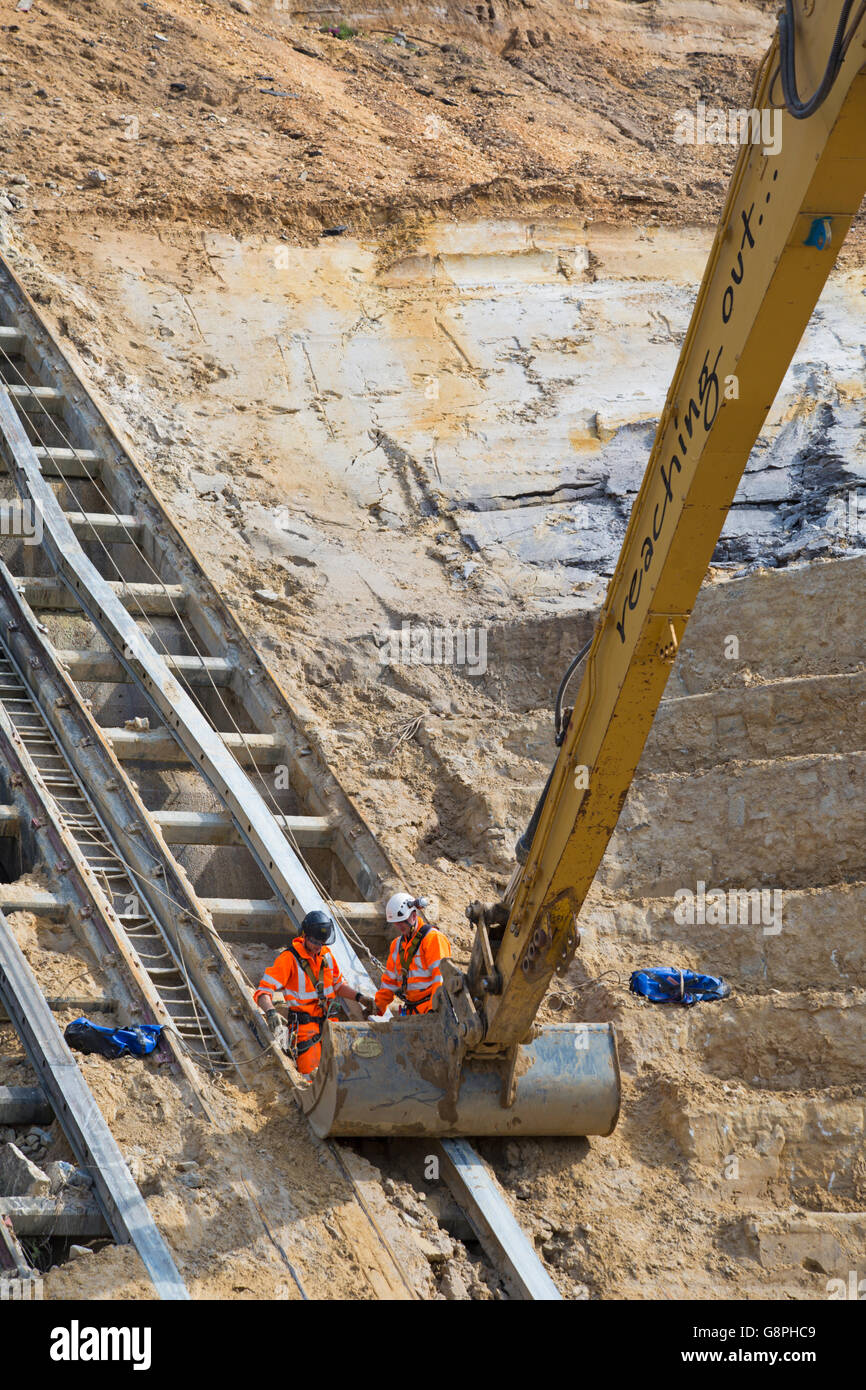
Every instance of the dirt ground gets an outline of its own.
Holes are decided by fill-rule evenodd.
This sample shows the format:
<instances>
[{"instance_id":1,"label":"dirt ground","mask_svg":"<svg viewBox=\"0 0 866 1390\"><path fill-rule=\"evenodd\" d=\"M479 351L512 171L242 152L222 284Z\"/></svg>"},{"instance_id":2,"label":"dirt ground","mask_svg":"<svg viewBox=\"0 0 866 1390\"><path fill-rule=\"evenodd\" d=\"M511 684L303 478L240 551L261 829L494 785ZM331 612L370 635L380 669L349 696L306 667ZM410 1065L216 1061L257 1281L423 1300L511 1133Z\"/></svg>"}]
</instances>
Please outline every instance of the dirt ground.
<instances>
[{"instance_id":1,"label":"dirt ground","mask_svg":"<svg viewBox=\"0 0 866 1390\"><path fill-rule=\"evenodd\" d=\"M0 34L3 88L9 102L0 135L2 166L31 180L29 216L55 228L94 213L111 225L214 227L243 234L268 229L306 240L345 222L357 232L393 228L423 213L469 215L545 209L630 221L636 213L658 208L676 225L713 218L734 152L670 144L673 111L717 93L725 106L748 106L755 61L770 38L773 3L570 3L566 0L461 6L385 5L367 10L293 9L289 1L139 3L84 0L75 7L39 0L28 12L7 15ZM341 27L357 31L344 39L321 30Z\"/></svg>"},{"instance_id":2,"label":"dirt ground","mask_svg":"<svg viewBox=\"0 0 866 1390\"><path fill-rule=\"evenodd\" d=\"M500 893L554 751L549 710L561 672L590 630L634 484L625 465L604 484L617 505L605 526L569 515L564 543L546 514L518 533L503 522L595 466L605 437L653 427L678 350L735 151L673 143L673 112L701 100L748 107L753 69L773 30L775 3L530 3L304 12L262 3L36 4L26 13L7 10L0 33L0 186L14 200L0 218L5 253L132 441L149 476L328 755L331 765L411 885L434 895L458 957L469 949L464 904ZM687 735L653 745L587 909L583 952L543 1019L615 1018L625 1070L623 1120L609 1140L481 1143L566 1298L818 1298L862 1248L864 1102L855 1060L863 1035L859 814L845 790L859 776L863 705L854 686L839 694L841 718L820 722L835 679L863 672L857 636L846 637L843 593L863 575L818 563L815 602L781 574L771 601L793 631L807 607L813 621L796 644L761 631L734 684L718 652L718 632L759 632L764 572L713 588L678 698L691 700ZM296 1117L220 1083L215 1099L226 1133L190 1121L183 1095L151 1066L131 1091L102 1064L83 1064L120 1144L141 1166L145 1193L197 1296L294 1297L297 1291L233 1174L245 1171L259 1201L281 1211L280 1241L312 1297L375 1297L347 1185ZM790 926L777 953L761 934L690 937L671 928L671 892L702 877L727 885L768 883L786 891ZM382 665L376 643L404 621L472 625L486 633L486 671L477 677L443 665ZM628 972L673 954L679 964L725 973L736 999L674 1016L628 995ZM442 1296L442 1240L405 1175L389 1194L434 1245L428 1296L495 1297L495 1280L454 1253L466 1276ZM147 1297L130 1252L106 1249L93 1257L91 1297ZM823 338L812 358L829 362L826 400L842 417L863 398L858 362L837 367ZM863 269L859 226L834 280L832 328L860 298ZM716 779L669 821L686 777L671 748ZM803 855L815 806L849 837L841 858L828 831ZM567 394L584 360L603 359L586 408ZM784 747L771 735L793 674L813 679L780 724ZM33 964L49 925L18 918L18 932ZM51 1271L50 1297L81 1291L77 1264ZM816 921L827 929L816 980L804 981ZM706 808L750 807L739 838ZM569 440L569 468L550 474L547 455L560 433ZM643 374L617 357L616 336L630 337ZM204 1183L192 1192L176 1164L196 1161ZM792 397L773 424L780 437L799 409ZM571 293L578 308L561 328L556 306ZM771 686L772 718L758 710L759 686ZM831 651L815 654L814 632L832 633ZM359 32L343 39L321 29L341 21ZM726 702L706 716L700 701L723 691ZM771 866L750 853L766 833L771 859ZM851 443L845 462L862 470L862 445ZM723 863L729 835L741 863ZM148 1140L160 1124L160 1158Z\"/></svg>"},{"instance_id":3,"label":"dirt ground","mask_svg":"<svg viewBox=\"0 0 866 1390\"><path fill-rule=\"evenodd\" d=\"M293 1105L273 1092L270 1105L261 1091L243 1092L226 1079L202 1083L215 1123L202 1114L186 1088L154 1059L106 1065L103 1058L83 1057L80 1066L194 1298L300 1298L289 1264L294 1268L308 1297L366 1298L376 1290L366 1275L376 1264L373 1232L366 1232L350 1188L323 1146L315 1141ZM67 992L74 976L74 990L99 996L99 971L66 927L16 913L12 919L18 941L47 994ZM90 1256L53 1267L45 1277L46 1298L87 1297L130 1299L154 1297L153 1289L132 1249L109 1246ZM8 1024L3 1030L3 1084L34 1084ZM56 1123L51 1129L53 1141L39 1163L72 1156ZM57 1016L62 1027L75 1015L68 1011ZM296 1180L297 1171L305 1173L302 1187Z\"/></svg>"}]
</instances>

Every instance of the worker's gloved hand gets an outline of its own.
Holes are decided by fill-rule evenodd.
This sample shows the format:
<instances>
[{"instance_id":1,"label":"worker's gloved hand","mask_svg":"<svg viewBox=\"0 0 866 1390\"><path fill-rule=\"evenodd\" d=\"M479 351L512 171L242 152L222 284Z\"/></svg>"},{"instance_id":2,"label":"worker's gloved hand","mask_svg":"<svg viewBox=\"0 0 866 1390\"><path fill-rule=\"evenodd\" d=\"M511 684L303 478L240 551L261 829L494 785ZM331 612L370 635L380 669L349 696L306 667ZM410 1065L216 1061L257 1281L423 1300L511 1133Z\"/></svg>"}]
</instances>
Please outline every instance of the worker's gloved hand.
<instances>
[{"instance_id":1,"label":"worker's gloved hand","mask_svg":"<svg viewBox=\"0 0 866 1390\"><path fill-rule=\"evenodd\" d=\"M374 1000L365 995L360 995L357 1001L361 1008L365 1018L369 1018L375 1011L375 1004Z\"/></svg>"},{"instance_id":2,"label":"worker's gloved hand","mask_svg":"<svg viewBox=\"0 0 866 1390\"><path fill-rule=\"evenodd\" d=\"M282 1022L276 1008L272 1008L265 1013L265 1020L270 1031L273 1035L277 1034L282 1025Z\"/></svg>"}]
</instances>

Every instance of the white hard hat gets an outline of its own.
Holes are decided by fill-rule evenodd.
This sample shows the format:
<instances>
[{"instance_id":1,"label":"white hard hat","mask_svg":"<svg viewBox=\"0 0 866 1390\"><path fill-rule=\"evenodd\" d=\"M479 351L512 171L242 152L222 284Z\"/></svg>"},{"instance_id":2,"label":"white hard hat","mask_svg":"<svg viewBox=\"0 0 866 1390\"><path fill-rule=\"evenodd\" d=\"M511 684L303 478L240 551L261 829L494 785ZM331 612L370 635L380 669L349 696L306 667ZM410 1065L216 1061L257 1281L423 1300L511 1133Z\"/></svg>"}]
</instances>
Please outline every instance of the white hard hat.
<instances>
[{"instance_id":1,"label":"white hard hat","mask_svg":"<svg viewBox=\"0 0 866 1390\"><path fill-rule=\"evenodd\" d=\"M391 896L386 905L386 919L388 923L397 923L407 920L416 907L416 901L409 893L401 892Z\"/></svg>"}]
</instances>

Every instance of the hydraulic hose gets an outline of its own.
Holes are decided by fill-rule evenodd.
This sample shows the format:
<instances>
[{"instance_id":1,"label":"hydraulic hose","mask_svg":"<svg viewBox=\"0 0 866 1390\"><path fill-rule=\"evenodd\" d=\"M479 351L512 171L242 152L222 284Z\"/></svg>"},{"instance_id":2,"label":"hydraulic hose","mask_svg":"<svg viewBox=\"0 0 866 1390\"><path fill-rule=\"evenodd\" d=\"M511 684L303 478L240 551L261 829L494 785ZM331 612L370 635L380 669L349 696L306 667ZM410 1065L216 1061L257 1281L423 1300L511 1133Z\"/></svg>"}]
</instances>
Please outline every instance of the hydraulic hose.
<instances>
[{"instance_id":1,"label":"hydraulic hose","mask_svg":"<svg viewBox=\"0 0 866 1390\"><path fill-rule=\"evenodd\" d=\"M592 638L584 645L569 665L560 683L555 702L555 742L557 747L561 746L567 729L567 722L563 723L562 708L563 698L569 682L577 667L587 654L592 644ZM527 828L515 845L515 854L519 864L525 864L529 851L551 783L556 764L554 763Z\"/></svg>"},{"instance_id":2,"label":"hydraulic hose","mask_svg":"<svg viewBox=\"0 0 866 1390\"><path fill-rule=\"evenodd\" d=\"M551 783L555 769L555 762L548 775L547 781L536 806L531 819L525 831L515 845L515 856L519 864L525 864Z\"/></svg>"},{"instance_id":3,"label":"hydraulic hose","mask_svg":"<svg viewBox=\"0 0 866 1390\"><path fill-rule=\"evenodd\" d=\"M840 16L827 64L822 79L812 96L806 101L802 100L797 89L795 27L793 0L786 0L785 11L779 16L779 30L780 73L785 106L791 116L797 119L806 119L819 109L830 92L840 69L852 37L866 8L866 4L862 4L854 23L846 33L846 26L855 0L846 0Z\"/></svg>"},{"instance_id":4,"label":"hydraulic hose","mask_svg":"<svg viewBox=\"0 0 866 1390\"><path fill-rule=\"evenodd\" d=\"M592 643L591 638L581 649L575 658L571 662L562 679L556 697L554 714L555 722L555 742L557 747L561 746L566 731L562 718L562 703L565 691L572 676L577 667L589 651Z\"/></svg>"}]
</instances>

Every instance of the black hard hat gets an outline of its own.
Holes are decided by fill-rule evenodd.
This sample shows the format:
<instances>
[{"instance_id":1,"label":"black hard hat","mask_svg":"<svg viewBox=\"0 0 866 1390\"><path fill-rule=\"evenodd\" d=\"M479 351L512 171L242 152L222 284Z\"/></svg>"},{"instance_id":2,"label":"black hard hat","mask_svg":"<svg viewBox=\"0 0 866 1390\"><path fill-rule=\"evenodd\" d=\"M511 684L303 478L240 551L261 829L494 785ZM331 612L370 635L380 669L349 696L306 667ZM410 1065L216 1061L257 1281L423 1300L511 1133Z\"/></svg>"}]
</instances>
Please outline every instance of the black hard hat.
<instances>
[{"instance_id":1,"label":"black hard hat","mask_svg":"<svg viewBox=\"0 0 866 1390\"><path fill-rule=\"evenodd\" d=\"M335 927L333 921L328 914L320 910L314 910L306 914L301 924L301 932L307 938L316 942L320 945L329 945L335 940Z\"/></svg>"}]
</instances>

